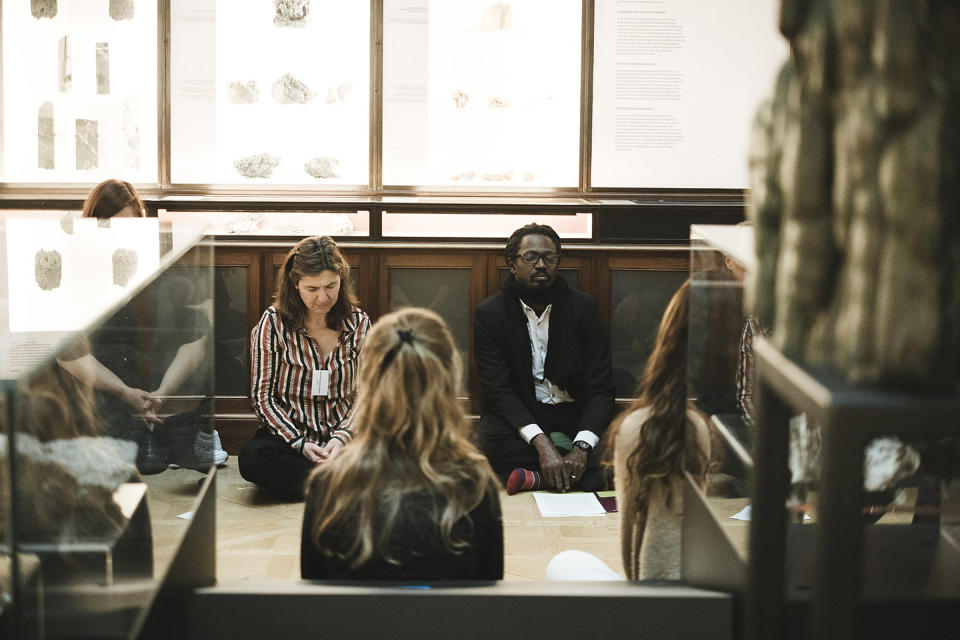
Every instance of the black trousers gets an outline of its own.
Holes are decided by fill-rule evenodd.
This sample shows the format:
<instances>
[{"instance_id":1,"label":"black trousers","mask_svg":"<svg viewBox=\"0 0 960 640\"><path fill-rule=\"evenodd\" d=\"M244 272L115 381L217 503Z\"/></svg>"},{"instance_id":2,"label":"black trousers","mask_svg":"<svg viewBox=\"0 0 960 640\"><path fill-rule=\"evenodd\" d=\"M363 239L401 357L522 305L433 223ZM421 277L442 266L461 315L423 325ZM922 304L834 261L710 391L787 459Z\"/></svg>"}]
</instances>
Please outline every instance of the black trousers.
<instances>
[{"instance_id":1,"label":"black trousers","mask_svg":"<svg viewBox=\"0 0 960 640\"><path fill-rule=\"evenodd\" d=\"M285 496L300 499L304 497L306 480L316 465L305 458L265 427L261 427L250 441L245 444L238 455L238 468L243 478L265 489L279 493Z\"/></svg>"},{"instance_id":2,"label":"black trousers","mask_svg":"<svg viewBox=\"0 0 960 640\"><path fill-rule=\"evenodd\" d=\"M535 447L523 440L518 431L494 414L485 412L481 417L477 427L477 444L489 461L496 474L504 478L516 467L540 471L539 456ZM555 405L538 404L534 414L537 423L548 437L551 432L563 432L573 440L580 429L580 410L574 402ZM603 436L608 425L597 425L590 429L602 437L597 445L588 455L585 472L575 485L577 489L592 491L602 490L611 483L601 465L605 443Z\"/></svg>"}]
</instances>

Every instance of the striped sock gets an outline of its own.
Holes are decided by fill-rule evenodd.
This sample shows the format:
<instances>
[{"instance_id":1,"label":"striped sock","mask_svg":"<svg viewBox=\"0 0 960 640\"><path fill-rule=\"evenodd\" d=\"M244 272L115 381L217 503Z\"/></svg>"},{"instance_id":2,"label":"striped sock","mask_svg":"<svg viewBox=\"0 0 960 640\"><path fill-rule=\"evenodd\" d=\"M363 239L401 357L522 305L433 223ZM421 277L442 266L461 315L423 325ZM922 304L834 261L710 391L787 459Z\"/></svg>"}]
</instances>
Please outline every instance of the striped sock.
<instances>
[{"instance_id":1,"label":"striped sock","mask_svg":"<svg viewBox=\"0 0 960 640\"><path fill-rule=\"evenodd\" d=\"M515 468L509 475L506 482L506 490L509 496L524 491L530 491L539 489L541 485L541 478L539 472L519 468Z\"/></svg>"}]
</instances>

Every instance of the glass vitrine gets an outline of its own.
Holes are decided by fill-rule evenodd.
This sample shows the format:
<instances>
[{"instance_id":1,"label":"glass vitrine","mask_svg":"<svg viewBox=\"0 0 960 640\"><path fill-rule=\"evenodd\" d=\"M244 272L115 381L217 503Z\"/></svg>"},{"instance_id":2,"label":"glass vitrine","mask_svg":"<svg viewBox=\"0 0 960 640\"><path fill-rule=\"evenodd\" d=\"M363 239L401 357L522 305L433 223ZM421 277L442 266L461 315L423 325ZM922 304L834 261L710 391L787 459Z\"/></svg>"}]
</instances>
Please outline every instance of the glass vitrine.
<instances>
[{"instance_id":1,"label":"glass vitrine","mask_svg":"<svg viewBox=\"0 0 960 640\"><path fill-rule=\"evenodd\" d=\"M135 637L189 522L189 507L214 461L211 445L213 406L213 308L212 247L199 243L202 227L159 225L157 219L84 219L71 213L6 215L0 222L0 379L2 383L2 528L0 540L10 580L3 585L14 607L5 620L9 637L129 637Z\"/></svg>"}]
</instances>

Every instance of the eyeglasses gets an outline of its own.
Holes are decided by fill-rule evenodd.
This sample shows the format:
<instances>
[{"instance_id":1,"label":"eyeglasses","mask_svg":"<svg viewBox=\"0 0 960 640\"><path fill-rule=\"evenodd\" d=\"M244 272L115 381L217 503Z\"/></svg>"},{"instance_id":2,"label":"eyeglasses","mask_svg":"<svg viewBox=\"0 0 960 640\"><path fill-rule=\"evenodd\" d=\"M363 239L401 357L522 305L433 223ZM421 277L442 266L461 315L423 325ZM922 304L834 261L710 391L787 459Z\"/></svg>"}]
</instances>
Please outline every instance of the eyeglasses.
<instances>
[{"instance_id":1,"label":"eyeglasses","mask_svg":"<svg viewBox=\"0 0 960 640\"><path fill-rule=\"evenodd\" d=\"M547 265L554 265L558 263L559 259L559 254L555 252L540 253L535 251L528 251L521 254L517 254L517 257L526 264L530 265L534 265L542 259Z\"/></svg>"}]
</instances>

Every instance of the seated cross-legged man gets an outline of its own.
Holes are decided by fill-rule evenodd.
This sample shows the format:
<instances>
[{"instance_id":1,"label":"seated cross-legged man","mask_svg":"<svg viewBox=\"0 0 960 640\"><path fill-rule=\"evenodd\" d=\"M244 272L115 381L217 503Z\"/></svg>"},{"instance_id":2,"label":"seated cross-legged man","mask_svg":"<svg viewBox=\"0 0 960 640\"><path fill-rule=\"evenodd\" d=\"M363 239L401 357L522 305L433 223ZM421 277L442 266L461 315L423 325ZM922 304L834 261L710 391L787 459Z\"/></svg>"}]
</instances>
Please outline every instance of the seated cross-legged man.
<instances>
[{"instance_id":1,"label":"seated cross-legged man","mask_svg":"<svg viewBox=\"0 0 960 640\"><path fill-rule=\"evenodd\" d=\"M511 273L502 289L477 307L474 322L474 356L484 396L483 412L478 427L478 443L496 473L506 478L507 493L543 488L596 490L604 486L600 446L602 437L615 411L615 395L612 379L610 346L593 297L569 286L557 272L560 259L560 239L549 225L529 224L515 231L507 242L504 258Z\"/></svg>"}]
</instances>

